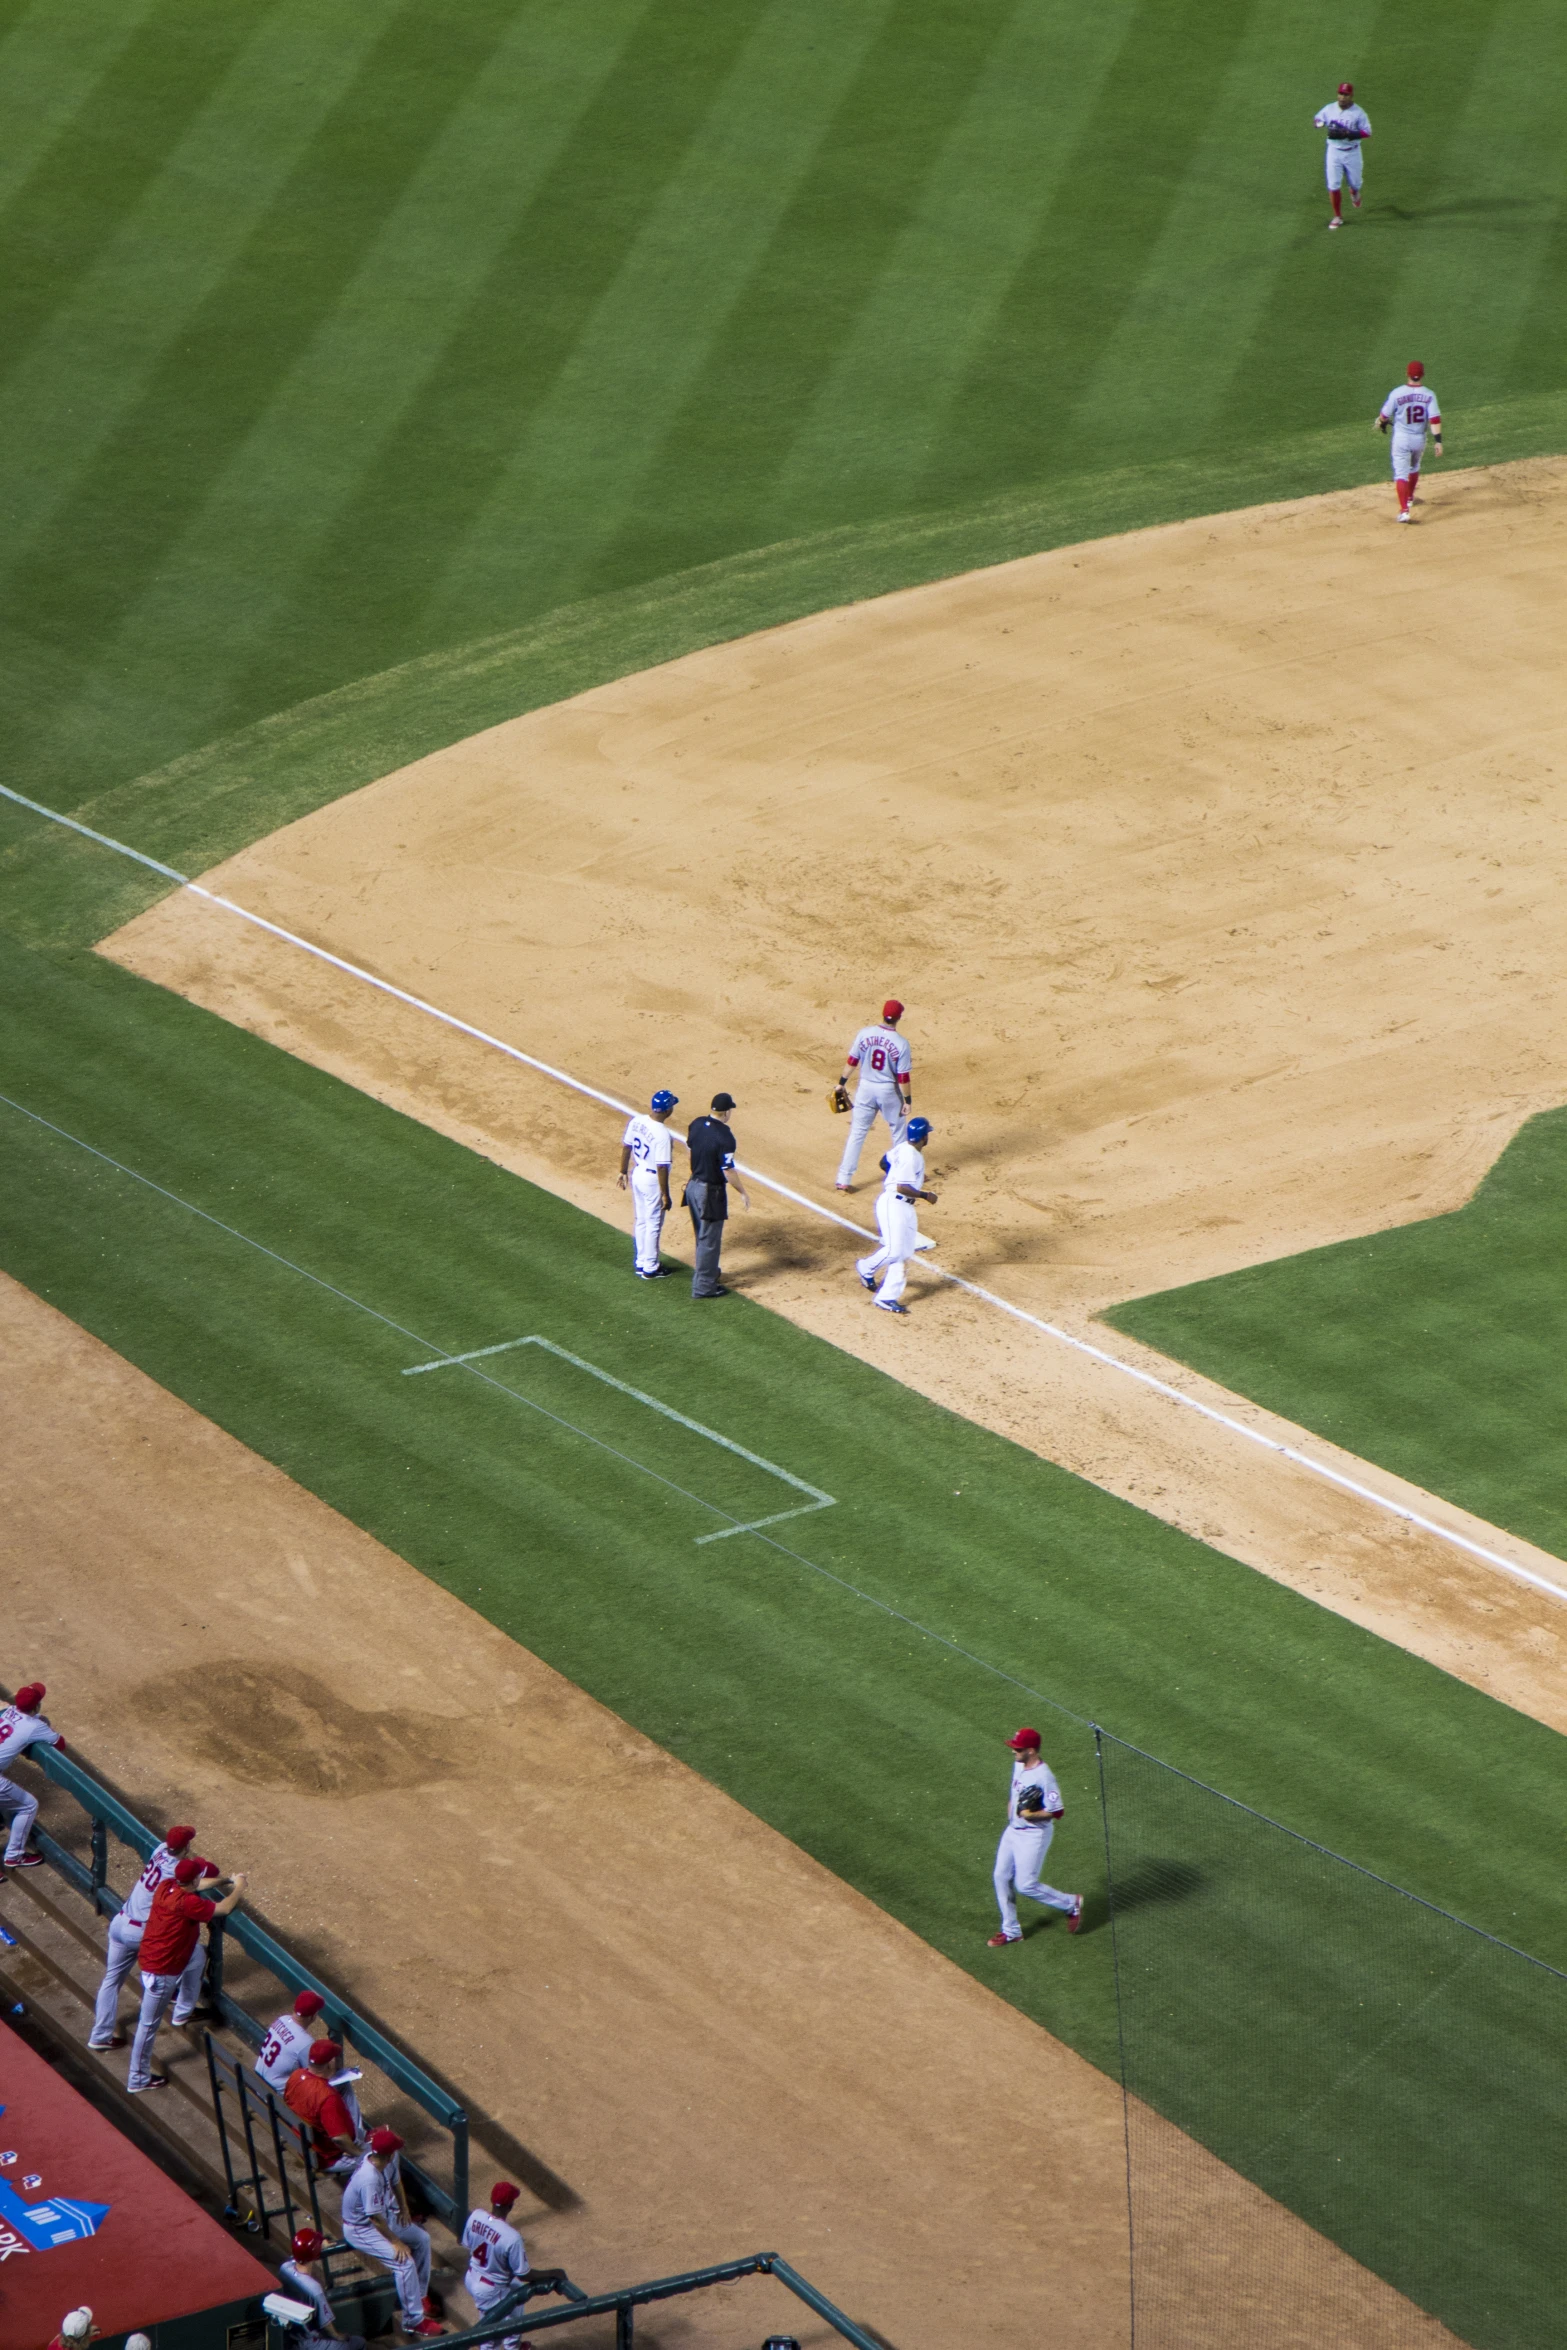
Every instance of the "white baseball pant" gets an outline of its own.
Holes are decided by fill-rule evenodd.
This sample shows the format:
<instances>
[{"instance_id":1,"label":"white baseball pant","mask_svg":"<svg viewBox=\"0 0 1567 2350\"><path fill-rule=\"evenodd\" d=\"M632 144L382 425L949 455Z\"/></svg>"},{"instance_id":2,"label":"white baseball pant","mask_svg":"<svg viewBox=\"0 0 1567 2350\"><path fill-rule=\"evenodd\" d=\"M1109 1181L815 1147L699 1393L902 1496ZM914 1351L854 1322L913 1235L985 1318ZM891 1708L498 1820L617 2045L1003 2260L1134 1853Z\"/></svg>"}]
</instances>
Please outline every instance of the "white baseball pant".
<instances>
[{"instance_id":1,"label":"white baseball pant","mask_svg":"<svg viewBox=\"0 0 1567 2350\"><path fill-rule=\"evenodd\" d=\"M878 1225L883 1234L883 1246L872 1254L857 1260L857 1270L863 1279L872 1279L880 1270L882 1278L876 1294L878 1301L895 1302L901 1299L906 1283L906 1263L917 1251L919 1240L916 1206L893 1193L884 1192L878 1198L876 1205Z\"/></svg>"},{"instance_id":2,"label":"white baseball pant","mask_svg":"<svg viewBox=\"0 0 1567 2350\"><path fill-rule=\"evenodd\" d=\"M39 1807L37 1797L8 1779L0 1776L0 1810L12 1814L4 1857L6 1865L14 1865L23 1853Z\"/></svg>"},{"instance_id":3,"label":"white baseball pant","mask_svg":"<svg viewBox=\"0 0 1567 2350\"><path fill-rule=\"evenodd\" d=\"M1330 191L1339 188L1346 180L1353 190L1359 191L1363 184L1363 157L1361 143L1357 141L1352 145L1328 144L1325 150L1326 183Z\"/></svg>"},{"instance_id":4,"label":"white baseball pant","mask_svg":"<svg viewBox=\"0 0 1567 2350\"><path fill-rule=\"evenodd\" d=\"M152 1974L142 1970L143 1996L127 2076L127 2088L144 2089L150 2080L152 2048L159 2026L174 1999L184 1977L173 1974Z\"/></svg>"},{"instance_id":5,"label":"white baseball pant","mask_svg":"<svg viewBox=\"0 0 1567 2350\"><path fill-rule=\"evenodd\" d=\"M488 2284L481 2280L475 2284L471 2268L465 2282L481 2320L502 2300L517 2289L518 2280L499 2285ZM521 2350L522 2336L518 2333L499 2337L498 2350ZM483 2350L497 2350L497 2344L485 2345ZM514 2314L520 2324L521 2303Z\"/></svg>"},{"instance_id":6,"label":"white baseball pant","mask_svg":"<svg viewBox=\"0 0 1567 2350\"><path fill-rule=\"evenodd\" d=\"M862 1078L855 1097L846 1140L836 1180L841 1186L852 1182L865 1141L879 1113L891 1128L893 1143L902 1140L907 1120L902 1094L895 1085Z\"/></svg>"},{"instance_id":7,"label":"white baseball pant","mask_svg":"<svg viewBox=\"0 0 1567 2350\"><path fill-rule=\"evenodd\" d=\"M96 1998L93 2024L88 2046L101 2049L109 2046L117 2027L119 1998L122 1984L136 1963L145 1925L134 1922L122 1911L109 1921L105 1970ZM175 2021L186 2021L200 1996L206 1965L206 1947L199 1941L189 1963L180 1978Z\"/></svg>"},{"instance_id":8,"label":"white baseball pant","mask_svg":"<svg viewBox=\"0 0 1567 2350\"><path fill-rule=\"evenodd\" d=\"M994 1884L1004 1933L1013 1938L1020 1933L1015 1897L1024 1897L1069 1914L1075 1906L1075 1897L1042 1882L1039 1872L1054 1835L1054 1822L1035 1829L1009 1825L1000 1838L994 1872Z\"/></svg>"},{"instance_id":9,"label":"white baseball pant","mask_svg":"<svg viewBox=\"0 0 1567 2350\"><path fill-rule=\"evenodd\" d=\"M638 1167L631 1171L629 1178L634 1214L635 1267L641 1273L656 1273L659 1269L661 1236L665 1215L657 1174Z\"/></svg>"},{"instance_id":10,"label":"white baseball pant","mask_svg":"<svg viewBox=\"0 0 1567 2350\"><path fill-rule=\"evenodd\" d=\"M386 2221L383 2228L359 2223L344 2223L344 2239L354 2248L380 2261L392 2269L405 2327L412 2332L425 2321L424 2298L428 2290L431 2266L431 2246L429 2234L417 2224ZM412 2258L401 2257L399 2247L406 2247Z\"/></svg>"}]
</instances>

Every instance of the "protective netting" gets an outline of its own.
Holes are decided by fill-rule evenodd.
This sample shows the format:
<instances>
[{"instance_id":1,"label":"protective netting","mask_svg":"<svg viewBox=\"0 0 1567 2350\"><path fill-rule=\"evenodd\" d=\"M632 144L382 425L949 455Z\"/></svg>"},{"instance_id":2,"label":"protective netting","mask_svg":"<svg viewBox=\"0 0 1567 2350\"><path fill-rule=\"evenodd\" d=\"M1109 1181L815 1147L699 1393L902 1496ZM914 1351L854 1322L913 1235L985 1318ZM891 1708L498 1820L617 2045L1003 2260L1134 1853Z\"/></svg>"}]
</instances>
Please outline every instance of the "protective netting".
<instances>
[{"instance_id":1,"label":"protective netting","mask_svg":"<svg viewBox=\"0 0 1567 2350\"><path fill-rule=\"evenodd\" d=\"M1534 2350L1561 2337L1567 2286L1567 1978L1104 1734L1101 1753L1128 2120L1134 2331L1138 2350L1289 2342L1434 2343L1449 2333L1481 2350ZM1328 2253L1311 2229L1352 2257Z\"/></svg>"}]
</instances>

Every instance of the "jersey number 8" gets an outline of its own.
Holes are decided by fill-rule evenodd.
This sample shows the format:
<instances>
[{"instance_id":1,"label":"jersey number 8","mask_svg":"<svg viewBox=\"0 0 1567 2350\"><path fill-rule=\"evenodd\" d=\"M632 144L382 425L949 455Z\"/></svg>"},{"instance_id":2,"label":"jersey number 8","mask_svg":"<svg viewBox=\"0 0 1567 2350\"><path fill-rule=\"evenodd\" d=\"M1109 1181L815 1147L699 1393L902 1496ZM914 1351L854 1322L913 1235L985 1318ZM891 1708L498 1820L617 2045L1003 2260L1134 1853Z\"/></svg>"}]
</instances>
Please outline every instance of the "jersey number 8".
<instances>
[{"instance_id":1,"label":"jersey number 8","mask_svg":"<svg viewBox=\"0 0 1567 2350\"><path fill-rule=\"evenodd\" d=\"M886 1056L883 1048L877 1047L872 1052L870 1057L872 1069L879 1072L884 1070L886 1065Z\"/></svg>"}]
</instances>

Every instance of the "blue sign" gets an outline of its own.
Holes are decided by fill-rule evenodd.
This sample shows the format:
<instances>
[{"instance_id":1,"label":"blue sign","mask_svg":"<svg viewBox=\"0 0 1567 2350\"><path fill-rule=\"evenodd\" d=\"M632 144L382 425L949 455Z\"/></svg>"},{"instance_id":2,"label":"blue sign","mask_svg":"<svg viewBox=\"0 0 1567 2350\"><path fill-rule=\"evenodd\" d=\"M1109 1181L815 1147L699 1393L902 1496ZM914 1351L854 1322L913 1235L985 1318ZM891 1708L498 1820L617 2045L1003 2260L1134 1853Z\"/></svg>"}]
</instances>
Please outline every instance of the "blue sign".
<instances>
[{"instance_id":1,"label":"blue sign","mask_svg":"<svg viewBox=\"0 0 1567 2350\"><path fill-rule=\"evenodd\" d=\"M33 2250L46 2250L65 2243L84 2241L94 2235L112 2207L60 2196L29 2203L7 2182L0 2181L0 2223L25 2239Z\"/></svg>"}]
</instances>

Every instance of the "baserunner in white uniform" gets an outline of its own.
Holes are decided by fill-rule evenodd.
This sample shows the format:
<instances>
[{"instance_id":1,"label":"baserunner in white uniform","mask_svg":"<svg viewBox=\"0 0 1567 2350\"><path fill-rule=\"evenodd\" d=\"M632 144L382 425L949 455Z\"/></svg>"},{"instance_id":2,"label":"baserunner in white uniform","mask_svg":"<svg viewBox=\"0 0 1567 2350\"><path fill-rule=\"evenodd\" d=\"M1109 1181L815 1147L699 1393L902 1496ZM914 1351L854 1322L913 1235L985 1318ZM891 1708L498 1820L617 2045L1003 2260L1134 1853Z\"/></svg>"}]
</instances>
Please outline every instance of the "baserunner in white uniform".
<instances>
[{"instance_id":1,"label":"baserunner in white uniform","mask_svg":"<svg viewBox=\"0 0 1567 2350\"><path fill-rule=\"evenodd\" d=\"M905 1007L896 999L888 999L883 1007L882 1024L861 1028L850 1046L840 1084L846 1087L853 1072L859 1075L848 1132L835 1183L839 1192L851 1190L861 1151L878 1114L885 1118L895 1142L902 1140L911 1104L911 1048L896 1031Z\"/></svg>"},{"instance_id":2,"label":"baserunner in white uniform","mask_svg":"<svg viewBox=\"0 0 1567 2350\"><path fill-rule=\"evenodd\" d=\"M0 1707L0 1811L11 1815L3 1865L10 1868L26 1868L41 1865L42 1856L28 1847L28 1840L38 1809L38 1798L6 1776L12 1763L24 1757L31 1745L44 1744L63 1749L64 1737L52 1728L39 1710L47 1691L41 1682L18 1687L13 1703Z\"/></svg>"},{"instance_id":3,"label":"baserunner in white uniform","mask_svg":"<svg viewBox=\"0 0 1567 2350\"><path fill-rule=\"evenodd\" d=\"M472 2211L462 2232L461 2241L470 2258L463 2282L482 2320L495 2305L514 2292L529 2275L529 2263L523 2239L508 2217L521 2191L509 2181L498 2181L491 2190L489 2212ZM520 2330L501 2337L499 2350L521 2350Z\"/></svg>"},{"instance_id":4,"label":"baserunner in white uniform","mask_svg":"<svg viewBox=\"0 0 1567 2350\"><path fill-rule=\"evenodd\" d=\"M634 1113L623 1132L619 1188L630 1188L634 1213L635 1271L640 1278L651 1279L667 1277L660 1261L661 1231L671 1205L669 1175L674 1141L666 1122L678 1098L666 1088L652 1095L649 1114Z\"/></svg>"},{"instance_id":5,"label":"baserunner in white uniform","mask_svg":"<svg viewBox=\"0 0 1567 2350\"><path fill-rule=\"evenodd\" d=\"M1337 99L1314 116L1315 125L1326 132L1325 169L1331 207L1330 231L1343 227L1341 186L1349 184L1353 206L1361 209L1363 180L1363 145L1372 135L1371 123L1363 108L1354 102L1353 84L1347 82L1338 86Z\"/></svg>"},{"instance_id":6,"label":"baserunner in white uniform","mask_svg":"<svg viewBox=\"0 0 1567 2350\"><path fill-rule=\"evenodd\" d=\"M920 1249L916 1203L922 1199L935 1206L938 1195L924 1188L923 1146L931 1131L930 1121L922 1117L909 1120L904 1139L895 1142L886 1157L887 1176L877 1204L877 1220L883 1246L855 1262L862 1287L874 1293L877 1307L902 1316L909 1311L901 1302L906 1282L906 1264Z\"/></svg>"},{"instance_id":7,"label":"baserunner in white uniform","mask_svg":"<svg viewBox=\"0 0 1567 2350\"><path fill-rule=\"evenodd\" d=\"M178 1861L188 1853L196 1832L192 1825L172 1826L148 1860L119 1912L109 1921L106 1966L96 1999L93 2025L87 2046L100 2053L120 2044L118 2012L120 1990L137 1959L154 1897L163 1882L174 1875ZM206 1963L206 1951L199 1939L177 1993L176 2022L185 2022L199 2001Z\"/></svg>"},{"instance_id":8,"label":"baserunner in white uniform","mask_svg":"<svg viewBox=\"0 0 1567 2350\"><path fill-rule=\"evenodd\" d=\"M1001 1929L988 1939L993 1949L1022 1939L1015 1901L1019 1895L1066 1914L1070 1934L1080 1931L1084 1899L1043 1883L1039 1873L1052 1841L1056 1823L1065 1815L1061 1794L1053 1774L1041 1758L1039 1732L1023 1726L1007 1742L1014 1755L1007 1823L999 1842L994 1871L994 1885L1001 1918Z\"/></svg>"},{"instance_id":9,"label":"baserunner in white uniform","mask_svg":"<svg viewBox=\"0 0 1567 2350\"><path fill-rule=\"evenodd\" d=\"M1412 505L1419 483L1420 468L1429 433L1436 456L1442 453L1442 420L1436 396L1424 380L1424 364L1414 360L1408 364L1405 383L1392 389L1375 419L1378 430L1391 434L1391 461L1399 509L1397 519L1403 523L1413 522Z\"/></svg>"}]
</instances>

